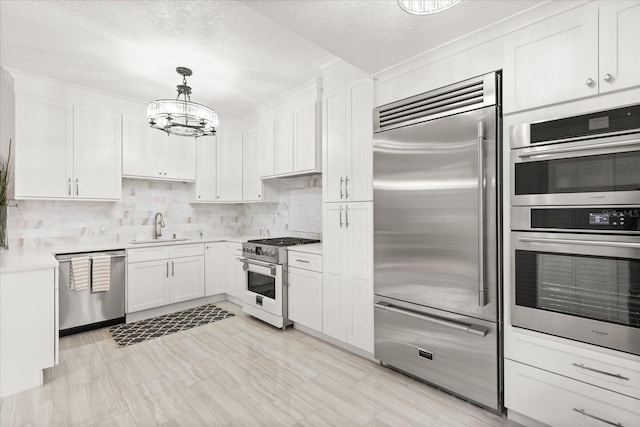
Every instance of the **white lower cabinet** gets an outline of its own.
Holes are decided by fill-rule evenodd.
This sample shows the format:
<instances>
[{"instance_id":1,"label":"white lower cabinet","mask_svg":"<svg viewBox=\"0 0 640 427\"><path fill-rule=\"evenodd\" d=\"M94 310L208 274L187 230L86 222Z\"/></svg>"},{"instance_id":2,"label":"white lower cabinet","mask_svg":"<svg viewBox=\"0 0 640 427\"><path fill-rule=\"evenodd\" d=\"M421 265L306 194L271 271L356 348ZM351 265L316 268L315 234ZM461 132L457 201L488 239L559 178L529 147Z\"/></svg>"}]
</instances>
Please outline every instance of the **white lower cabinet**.
<instances>
[{"instance_id":1,"label":"white lower cabinet","mask_svg":"<svg viewBox=\"0 0 640 427\"><path fill-rule=\"evenodd\" d=\"M243 297L245 288L245 272L243 269L243 264L238 260L243 257L242 255L242 243L226 243L224 257L225 262L224 271L225 271L224 286L225 292L231 296L240 299Z\"/></svg>"},{"instance_id":2,"label":"white lower cabinet","mask_svg":"<svg viewBox=\"0 0 640 427\"><path fill-rule=\"evenodd\" d=\"M165 305L205 296L205 280L204 249L203 244L194 244L134 249L128 251L127 280L127 313L131 313Z\"/></svg>"},{"instance_id":3,"label":"white lower cabinet","mask_svg":"<svg viewBox=\"0 0 640 427\"><path fill-rule=\"evenodd\" d=\"M225 279L225 252L226 244L223 242L205 243L205 295L210 296L225 293L225 287L224 283Z\"/></svg>"},{"instance_id":4,"label":"white lower cabinet","mask_svg":"<svg viewBox=\"0 0 640 427\"><path fill-rule=\"evenodd\" d=\"M289 262L288 273L288 316L289 320L320 332L322 331L322 257L321 255L298 252L289 250L288 255Z\"/></svg>"},{"instance_id":5,"label":"white lower cabinet","mask_svg":"<svg viewBox=\"0 0 640 427\"><path fill-rule=\"evenodd\" d=\"M354 202L352 203L325 203L323 209L323 229L324 233L323 252L323 291L322 295L323 307L323 333L373 354L374 335L373 323L373 202Z\"/></svg>"},{"instance_id":6,"label":"white lower cabinet","mask_svg":"<svg viewBox=\"0 0 640 427\"><path fill-rule=\"evenodd\" d=\"M505 403L508 408L551 426L574 426L578 427L611 425L618 426L640 426L640 400L633 398L524 364L505 359Z\"/></svg>"}]
</instances>

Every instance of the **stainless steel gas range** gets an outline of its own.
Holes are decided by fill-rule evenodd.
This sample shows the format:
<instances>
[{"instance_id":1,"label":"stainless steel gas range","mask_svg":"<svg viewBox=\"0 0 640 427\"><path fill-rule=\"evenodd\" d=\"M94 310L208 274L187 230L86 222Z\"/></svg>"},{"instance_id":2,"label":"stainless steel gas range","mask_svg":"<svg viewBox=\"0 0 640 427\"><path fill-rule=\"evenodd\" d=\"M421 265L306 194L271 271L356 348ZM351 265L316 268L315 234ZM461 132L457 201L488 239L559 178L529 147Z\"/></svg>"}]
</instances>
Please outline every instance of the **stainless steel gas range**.
<instances>
[{"instance_id":1,"label":"stainless steel gas range","mask_svg":"<svg viewBox=\"0 0 640 427\"><path fill-rule=\"evenodd\" d=\"M288 237L276 238L250 240L242 244L243 258L239 259L243 264L243 268L245 272L245 291L243 297L243 311L278 328L285 328L293 323L288 318L287 265L287 247L321 242L319 240Z\"/></svg>"}]
</instances>

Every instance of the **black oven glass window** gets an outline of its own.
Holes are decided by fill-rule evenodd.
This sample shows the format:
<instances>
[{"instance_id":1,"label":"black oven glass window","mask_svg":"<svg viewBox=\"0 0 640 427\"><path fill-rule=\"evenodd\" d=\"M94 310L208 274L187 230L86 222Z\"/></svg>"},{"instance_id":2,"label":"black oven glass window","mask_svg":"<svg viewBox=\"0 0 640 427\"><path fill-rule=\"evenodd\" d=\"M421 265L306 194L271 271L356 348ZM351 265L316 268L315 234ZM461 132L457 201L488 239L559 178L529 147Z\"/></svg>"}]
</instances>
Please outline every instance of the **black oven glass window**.
<instances>
[{"instance_id":1,"label":"black oven glass window","mask_svg":"<svg viewBox=\"0 0 640 427\"><path fill-rule=\"evenodd\" d=\"M276 278L249 271L248 273L248 290L250 291L268 298L275 299L276 294L275 282Z\"/></svg>"},{"instance_id":2,"label":"black oven glass window","mask_svg":"<svg viewBox=\"0 0 640 427\"><path fill-rule=\"evenodd\" d=\"M515 195L540 194L576 193L593 192L608 192L640 190L640 151L630 152L539 161L515 163Z\"/></svg>"},{"instance_id":3,"label":"black oven glass window","mask_svg":"<svg viewBox=\"0 0 640 427\"><path fill-rule=\"evenodd\" d=\"M629 259L563 254L516 250L515 255L516 305L551 311L574 316L598 320L640 328L640 260Z\"/></svg>"}]
</instances>

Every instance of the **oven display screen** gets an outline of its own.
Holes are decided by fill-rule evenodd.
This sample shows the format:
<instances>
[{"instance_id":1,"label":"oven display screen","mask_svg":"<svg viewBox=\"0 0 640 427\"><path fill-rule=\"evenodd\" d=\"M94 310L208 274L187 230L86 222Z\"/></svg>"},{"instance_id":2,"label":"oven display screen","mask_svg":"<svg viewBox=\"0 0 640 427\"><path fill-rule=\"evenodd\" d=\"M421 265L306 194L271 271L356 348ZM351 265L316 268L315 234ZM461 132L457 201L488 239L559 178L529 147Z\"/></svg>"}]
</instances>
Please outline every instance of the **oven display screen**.
<instances>
[{"instance_id":1,"label":"oven display screen","mask_svg":"<svg viewBox=\"0 0 640 427\"><path fill-rule=\"evenodd\" d=\"M255 249L255 253L256 255L260 255L264 254L262 252L262 248L260 246L256 246Z\"/></svg>"},{"instance_id":2,"label":"oven display screen","mask_svg":"<svg viewBox=\"0 0 640 427\"><path fill-rule=\"evenodd\" d=\"M610 223L609 218L609 214L603 213L590 213L589 216L589 224L592 225L609 225Z\"/></svg>"}]
</instances>

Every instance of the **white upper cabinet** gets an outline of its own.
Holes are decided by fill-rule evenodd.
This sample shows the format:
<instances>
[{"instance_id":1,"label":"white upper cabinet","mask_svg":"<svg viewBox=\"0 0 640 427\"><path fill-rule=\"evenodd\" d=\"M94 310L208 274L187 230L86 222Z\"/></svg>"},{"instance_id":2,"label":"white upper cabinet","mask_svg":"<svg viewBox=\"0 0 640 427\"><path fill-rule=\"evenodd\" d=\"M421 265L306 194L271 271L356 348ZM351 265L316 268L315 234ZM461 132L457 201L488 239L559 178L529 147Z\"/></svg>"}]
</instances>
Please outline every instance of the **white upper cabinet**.
<instances>
[{"instance_id":1,"label":"white upper cabinet","mask_svg":"<svg viewBox=\"0 0 640 427\"><path fill-rule=\"evenodd\" d=\"M640 85L640 1L615 1L602 4L599 11L600 27L599 49L600 61L599 73L600 83L600 92L605 92L628 88L634 86Z\"/></svg>"},{"instance_id":2,"label":"white upper cabinet","mask_svg":"<svg viewBox=\"0 0 640 427\"><path fill-rule=\"evenodd\" d=\"M262 182L259 176L259 132L255 129L251 129L243 132L242 143L242 169L243 173L242 182L242 197L243 201L261 201L262 197Z\"/></svg>"},{"instance_id":3,"label":"white upper cabinet","mask_svg":"<svg viewBox=\"0 0 640 427\"><path fill-rule=\"evenodd\" d=\"M217 193L216 200L222 202L242 202L242 182L243 174L242 165L243 161L242 140L242 133L234 131L227 132L223 131L218 133L217 138Z\"/></svg>"},{"instance_id":4,"label":"white upper cabinet","mask_svg":"<svg viewBox=\"0 0 640 427\"><path fill-rule=\"evenodd\" d=\"M324 110L323 119L323 202L368 201L372 200L373 194L372 182L373 178L372 166L373 156L372 150L374 93L373 80L368 77L350 81L333 77L325 80L323 103ZM338 68L340 77L344 75L342 68ZM334 69L326 72L336 74ZM337 67L347 67L344 63ZM351 70L354 74L359 75L355 70Z\"/></svg>"},{"instance_id":5,"label":"white upper cabinet","mask_svg":"<svg viewBox=\"0 0 640 427\"><path fill-rule=\"evenodd\" d=\"M15 168L16 198L80 199L117 200L121 199L121 113L115 108L111 109L103 106L89 107L97 95L86 95L76 90L67 91L62 84L47 88L48 83L40 83L37 79L16 77L16 84L16 159ZM42 97L38 92L47 93Z\"/></svg>"},{"instance_id":6,"label":"white upper cabinet","mask_svg":"<svg viewBox=\"0 0 640 427\"><path fill-rule=\"evenodd\" d=\"M271 106L264 108L261 113L259 131L259 148L260 156L259 171L261 178L297 175L320 172L321 168L320 119L319 103L322 90L319 79L274 101Z\"/></svg>"},{"instance_id":7,"label":"white upper cabinet","mask_svg":"<svg viewBox=\"0 0 640 427\"><path fill-rule=\"evenodd\" d=\"M638 24L640 17L640 1L606 1L590 3L514 32L504 39L504 77L503 92L505 112L513 112L577 99L640 85L640 30Z\"/></svg>"},{"instance_id":8,"label":"white upper cabinet","mask_svg":"<svg viewBox=\"0 0 640 427\"><path fill-rule=\"evenodd\" d=\"M152 179L175 180L191 182L196 180L196 139L190 137L170 136L159 130L151 128L145 118L144 112L141 108L138 115L125 114L123 121L123 175L127 177Z\"/></svg>"},{"instance_id":9,"label":"white upper cabinet","mask_svg":"<svg viewBox=\"0 0 640 427\"><path fill-rule=\"evenodd\" d=\"M205 138L200 138L196 141L197 151L197 160L196 181L193 190L193 202L215 202L217 199L217 137L207 137Z\"/></svg>"}]
</instances>

